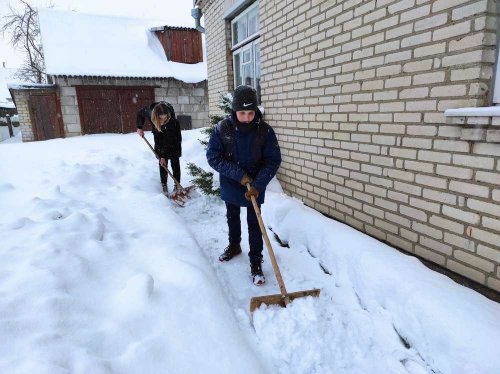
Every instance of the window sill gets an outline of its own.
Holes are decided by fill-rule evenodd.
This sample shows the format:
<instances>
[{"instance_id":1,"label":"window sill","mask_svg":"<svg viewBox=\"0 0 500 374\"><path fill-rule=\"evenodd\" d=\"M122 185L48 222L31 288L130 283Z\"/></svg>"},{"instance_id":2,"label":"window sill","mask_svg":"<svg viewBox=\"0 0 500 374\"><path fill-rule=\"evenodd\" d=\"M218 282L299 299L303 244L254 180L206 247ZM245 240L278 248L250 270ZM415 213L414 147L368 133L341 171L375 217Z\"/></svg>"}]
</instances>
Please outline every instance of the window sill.
<instances>
[{"instance_id":1,"label":"window sill","mask_svg":"<svg viewBox=\"0 0 500 374\"><path fill-rule=\"evenodd\" d=\"M458 135L461 140L494 143L500 143L500 106L493 106L491 107L475 107L465 108L449 109L444 112L447 124L460 125L461 127Z\"/></svg>"},{"instance_id":2,"label":"window sill","mask_svg":"<svg viewBox=\"0 0 500 374\"><path fill-rule=\"evenodd\" d=\"M465 108L449 109L444 112L446 117L500 117L500 106L493 106L489 107L475 107Z\"/></svg>"},{"instance_id":3,"label":"window sill","mask_svg":"<svg viewBox=\"0 0 500 374\"><path fill-rule=\"evenodd\" d=\"M475 107L465 108L449 109L444 112L446 118L446 122L450 124L476 125L500 127L500 106L492 106L490 107Z\"/></svg>"}]
</instances>

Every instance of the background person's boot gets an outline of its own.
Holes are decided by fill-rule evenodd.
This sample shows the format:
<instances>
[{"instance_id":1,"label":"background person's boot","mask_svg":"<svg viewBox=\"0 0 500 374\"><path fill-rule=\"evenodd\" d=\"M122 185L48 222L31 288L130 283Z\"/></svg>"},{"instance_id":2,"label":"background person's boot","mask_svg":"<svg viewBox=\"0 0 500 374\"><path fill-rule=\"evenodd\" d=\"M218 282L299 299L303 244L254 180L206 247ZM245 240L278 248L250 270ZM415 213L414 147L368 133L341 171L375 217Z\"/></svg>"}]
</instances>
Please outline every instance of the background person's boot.
<instances>
[{"instance_id":1,"label":"background person's boot","mask_svg":"<svg viewBox=\"0 0 500 374\"><path fill-rule=\"evenodd\" d=\"M229 244L229 246L225 248L224 252L219 256L219 261L222 262L226 262L232 259L233 257L238 255L242 253L241 246L238 244Z\"/></svg>"}]
</instances>

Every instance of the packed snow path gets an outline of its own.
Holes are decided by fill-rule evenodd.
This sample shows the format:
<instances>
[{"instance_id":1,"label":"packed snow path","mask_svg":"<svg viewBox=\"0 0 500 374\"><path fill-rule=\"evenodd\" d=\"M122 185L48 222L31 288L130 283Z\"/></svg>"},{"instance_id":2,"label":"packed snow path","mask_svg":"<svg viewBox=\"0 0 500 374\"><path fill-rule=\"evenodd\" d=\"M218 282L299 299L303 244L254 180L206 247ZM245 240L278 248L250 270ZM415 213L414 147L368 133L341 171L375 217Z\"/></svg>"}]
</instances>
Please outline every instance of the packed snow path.
<instances>
[{"instance_id":1,"label":"packed snow path","mask_svg":"<svg viewBox=\"0 0 500 374\"><path fill-rule=\"evenodd\" d=\"M288 247L282 247L269 232L288 291L321 288L321 297L295 300L289 308L269 307L255 311L252 322L249 310L250 297L280 292L266 253L263 268L268 280L264 287L255 287L250 281L245 216L242 212L244 254L223 265L216 259L228 242L224 204L218 199L199 195L182 209L168 201L160 192L156 160L136 134L89 136L24 144L0 144L0 168L0 336L0 372L19 373L247 373L497 373L500 366L500 306L424 267L420 262L350 228L327 218L283 194L277 181L273 181L262 211L264 220ZM184 132L182 165L188 162L206 166L199 130ZM189 180L184 170L183 181Z\"/></svg>"}]
</instances>

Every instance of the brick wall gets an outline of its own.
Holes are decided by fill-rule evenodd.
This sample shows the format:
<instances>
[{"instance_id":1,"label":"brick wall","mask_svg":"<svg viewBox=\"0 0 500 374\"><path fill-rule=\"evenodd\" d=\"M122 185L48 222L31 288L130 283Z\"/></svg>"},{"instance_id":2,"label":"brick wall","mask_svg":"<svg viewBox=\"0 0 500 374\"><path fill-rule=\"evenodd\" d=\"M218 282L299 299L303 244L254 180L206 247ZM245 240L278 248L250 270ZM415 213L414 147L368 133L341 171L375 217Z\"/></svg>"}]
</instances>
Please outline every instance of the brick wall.
<instances>
[{"instance_id":1,"label":"brick wall","mask_svg":"<svg viewBox=\"0 0 500 374\"><path fill-rule=\"evenodd\" d=\"M21 132L22 134L22 141L25 142L34 141L34 135L33 130L31 124L31 120L28 101L29 99L29 90L18 90L14 89L13 92L16 104Z\"/></svg>"},{"instance_id":2,"label":"brick wall","mask_svg":"<svg viewBox=\"0 0 500 374\"><path fill-rule=\"evenodd\" d=\"M61 108L66 136L73 136L81 134L81 129L77 98L75 86L84 84L88 85L133 86L155 86L155 99L159 101L164 100L172 104L175 110L177 115L190 115L192 119L192 128L198 128L206 126L208 122L208 110L207 81L196 83L186 83L172 78L155 80L149 79L119 79L95 77L96 78L80 78L54 77L54 82L59 88L59 95L61 104Z\"/></svg>"},{"instance_id":3,"label":"brick wall","mask_svg":"<svg viewBox=\"0 0 500 374\"><path fill-rule=\"evenodd\" d=\"M55 83L59 86L58 94L60 102L65 136L76 136L81 135L81 125L78 105L76 89L73 85L78 85L82 83L82 79L76 78L67 79L56 78Z\"/></svg>"},{"instance_id":4,"label":"brick wall","mask_svg":"<svg viewBox=\"0 0 500 374\"><path fill-rule=\"evenodd\" d=\"M219 0L214 1L208 1L203 10L206 30L207 67L209 80L208 89L209 111L211 115L220 114L224 114L217 106L220 100L220 95L233 91L234 82L232 67L232 55L230 50L231 40L231 36L230 23L223 19L223 15L233 1Z\"/></svg>"},{"instance_id":5,"label":"brick wall","mask_svg":"<svg viewBox=\"0 0 500 374\"><path fill-rule=\"evenodd\" d=\"M208 120L208 105L207 82L205 81L194 84L186 83L174 79L171 79L160 82L160 87L155 88L155 96L156 100L163 100L172 104L177 115L190 115L192 119L192 128L199 128L207 126Z\"/></svg>"},{"instance_id":6,"label":"brick wall","mask_svg":"<svg viewBox=\"0 0 500 374\"><path fill-rule=\"evenodd\" d=\"M491 117L445 118L445 109L488 105L496 53L496 13L494 0L338 0L296 1L260 0L262 95L267 121L276 129L284 158L278 176L285 190L308 205L388 243L429 260L500 292L500 120ZM223 0L207 1L204 8L208 57L210 114L216 113L215 103L219 92L232 86L231 59L227 47L229 40L227 24L221 17L232 2Z\"/></svg>"},{"instance_id":7,"label":"brick wall","mask_svg":"<svg viewBox=\"0 0 500 374\"><path fill-rule=\"evenodd\" d=\"M266 108L266 118L276 129L284 156L279 178L286 191L302 200L308 205L382 240L443 266L496 290L500 289L500 129L492 118L474 118L445 121L444 110L451 108L487 105L496 53L494 0L357 0L297 1L260 0L263 103Z\"/></svg>"}]
</instances>

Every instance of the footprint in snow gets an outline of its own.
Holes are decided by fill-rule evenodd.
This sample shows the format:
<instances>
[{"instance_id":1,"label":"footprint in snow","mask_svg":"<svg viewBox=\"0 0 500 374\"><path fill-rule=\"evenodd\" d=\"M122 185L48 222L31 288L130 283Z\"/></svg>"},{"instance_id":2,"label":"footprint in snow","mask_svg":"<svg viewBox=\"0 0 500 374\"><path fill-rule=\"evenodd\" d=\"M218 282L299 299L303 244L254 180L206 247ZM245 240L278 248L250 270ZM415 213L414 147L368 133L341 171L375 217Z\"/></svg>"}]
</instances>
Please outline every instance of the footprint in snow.
<instances>
[{"instance_id":1,"label":"footprint in snow","mask_svg":"<svg viewBox=\"0 0 500 374\"><path fill-rule=\"evenodd\" d=\"M4 192L13 191L15 189L13 185L10 183L4 183L0 184L0 192Z\"/></svg>"},{"instance_id":2,"label":"footprint in snow","mask_svg":"<svg viewBox=\"0 0 500 374\"><path fill-rule=\"evenodd\" d=\"M10 229L17 230L28 227L35 224L36 222L27 217L22 217L18 219L17 219L8 226Z\"/></svg>"}]
</instances>

